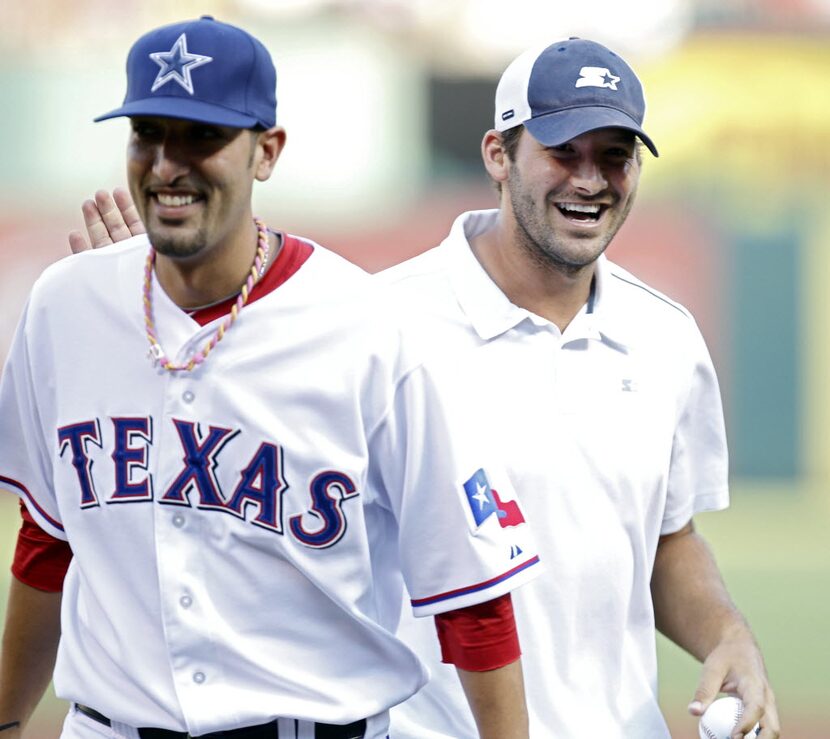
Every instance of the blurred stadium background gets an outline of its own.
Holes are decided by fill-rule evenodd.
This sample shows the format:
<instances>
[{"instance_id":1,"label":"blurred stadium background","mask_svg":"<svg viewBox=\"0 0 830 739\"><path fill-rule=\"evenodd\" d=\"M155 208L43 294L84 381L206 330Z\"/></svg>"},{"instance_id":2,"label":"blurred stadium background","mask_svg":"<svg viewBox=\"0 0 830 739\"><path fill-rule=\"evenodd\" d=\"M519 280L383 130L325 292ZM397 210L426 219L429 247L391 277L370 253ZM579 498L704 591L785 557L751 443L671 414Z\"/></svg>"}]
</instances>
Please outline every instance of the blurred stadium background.
<instances>
[{"instance_id":1,"label":"blurred stadium background","mask_svg":"<svg viewBox=\"0 0 830 739\"><path fill-rule=\"evenodd\" d=\"M610 251L611 256L694 311L709 343L722 381L732 453L733 505L729 511L699 518L736 599L757 631L779 699L785 738L830 738L830 433L830 307L827 296L830 261L830 0L585 0L579 3L535 0L217 0L163 2L156 0L33 0L0 5L0 275L0 360L5 354L28 288L45 265L67 254L66 232L81 225L79 203L98 188L122 185L126 121L92 124L93 116L117 106L124 93L123 67L128 47L139 34L157 25L207 13L243 26L266 42L278 63L278 121L288 129L288 146L270 183L258 186L257 208L270 225L313 237L370 270L381 269L439 242L460 210L496 204L479 161L480 136L491 124L493 92L499 73L514 55L535 41L583 35L604 42L627 57L643 78L649 105L645 126L660 147L661 158L646 160L639 203ZM660 639L661 699L676 738L695 738L697 724L684 713L699 674L694 660ZM57 737L64 706L52 697L41 706L28 736ZM17 522L14 498L3 494L0 498L2 563L10 562ZM0 608L4 607L8 565L1 565ZM95 327L78 325L78 341Z\"/></svg>"}]
</instances>

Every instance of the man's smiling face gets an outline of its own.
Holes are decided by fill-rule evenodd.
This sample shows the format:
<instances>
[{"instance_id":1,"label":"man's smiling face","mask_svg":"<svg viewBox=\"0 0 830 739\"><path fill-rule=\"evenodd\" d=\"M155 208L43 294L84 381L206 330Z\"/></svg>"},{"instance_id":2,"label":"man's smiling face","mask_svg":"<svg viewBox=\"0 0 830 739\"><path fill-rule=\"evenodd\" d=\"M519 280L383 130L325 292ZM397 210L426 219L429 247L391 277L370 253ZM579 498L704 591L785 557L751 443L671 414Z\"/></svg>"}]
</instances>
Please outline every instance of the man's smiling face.
<instances>
[{"instance_id":1,"label":"man's smiling face","mask_svg":"<svg viewBox=\"0 0 830 739\"><path fill-rule=\"evenodd\" d=\"M507 198L515 220L518 241L539 259L558 269L573 272L594 262L603 252L624 222L634 202L640 173L640 155L634 134L623 129L605 128L585 133L561 145L546 148L524 130L511 162L503 196Z\"/></svg>"}]
</instances>

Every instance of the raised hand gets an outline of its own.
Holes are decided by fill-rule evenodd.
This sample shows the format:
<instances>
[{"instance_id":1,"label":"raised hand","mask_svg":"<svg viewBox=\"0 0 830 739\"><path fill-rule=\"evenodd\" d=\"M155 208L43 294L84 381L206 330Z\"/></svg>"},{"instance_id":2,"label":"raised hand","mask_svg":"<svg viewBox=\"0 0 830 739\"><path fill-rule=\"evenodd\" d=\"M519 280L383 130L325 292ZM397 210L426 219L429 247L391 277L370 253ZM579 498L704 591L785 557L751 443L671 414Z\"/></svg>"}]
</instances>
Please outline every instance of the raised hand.
<instances>
[{"instance_id":1,"label":"raised hand","mask_svg":"<svg viewBox=\"0 0 830 739\"><path fill-rule=\"evenodd\" d=\"M112 244L146 232L129 193L124 188L115 188L111 194L105 190L100 190L95 193L94 200L86 200L82 205L82 212L88 238L83 235L81 231L71 231L68 236L71 252L76 253Z\"/></svg>"}]
</instances>

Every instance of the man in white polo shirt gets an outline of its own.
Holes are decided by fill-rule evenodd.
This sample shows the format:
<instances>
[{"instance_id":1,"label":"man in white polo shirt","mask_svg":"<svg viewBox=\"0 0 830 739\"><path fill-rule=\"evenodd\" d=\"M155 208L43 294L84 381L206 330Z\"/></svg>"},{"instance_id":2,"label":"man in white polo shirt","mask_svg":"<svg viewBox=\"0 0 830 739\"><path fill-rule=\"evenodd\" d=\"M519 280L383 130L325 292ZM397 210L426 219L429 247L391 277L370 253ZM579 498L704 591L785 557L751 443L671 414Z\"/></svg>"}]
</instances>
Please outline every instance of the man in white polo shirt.
<instances>
[{"instance_id":1,"label":"man in white polo shirt","mask_svg":"<svg viewBox=\"0 0 830 739\"><path fill-rule=\"evenodd\" d=\"M547 571L516 598L532 738L659 739L670 736L658 704L655 627L705 664L689 711L698 716L722 689L735 692L746 702L740 737L760 720L763 739L778 737L778 720L763 661L749 627L731 601L709 549L693 527L694 514L728 506L726 441L717 379L701 334L689 312L608 260L603 253L631 210L640 174L642 144L656 157L658 150L642 128L645 107L641 84L629 66L610 50L589 40L573 39L526 51L507 68L496 91L495 126L481 142L485 167L501 193L499 209L461 214L443 244L381 274L419 307L424 336L447 361L446 382L481 402L482 418L500 446L536 533ZM400 631L419 654L432 655L430 684L394 712L395 739L467 739L476 735L450 665L443 665L426 628L407 617ZM423 728L442 725L441 734Z\"/></svg>"},{"instance_id":2,"label":"man in white polo shirt","mask_svg":"<svg viewBox=\"0 0 830 739\"><path fill-rule=\"evenodd\" d=\"M747 624L732 603L708 547L694 529L693 515L728 506L727 453L719 388L704 341L690 313L603 256L633 204L640 175L642 142L655 157L658 149L642 128L645 107L640 80L623 60L598 43L573 39L528 51L508 66L497 89L495 128L483 136L484 165L501 192L499 209L461 214L442 245L379 275L417 305L424 339L444 361L444 389L478 400L483 420L499 444L538 540L547 571L514 599L524 651L523 663L533 739L662 739L670 736L657 700L656 627L705 664L689 710L699 716L722 689L739 694L746 704L740 736L760 720L762 739L779 737L777 711L760 652ZM431 683L393 712L394 739L468 739L477 735L452 666L441 664L431 625L407 617L399 633L431 664ZM126 237L142 228L122 191L115 202L103 193L83 208L94 245ZM86 247L80 234L73 235L73 251Z\"/></svg>"}]
</instances>

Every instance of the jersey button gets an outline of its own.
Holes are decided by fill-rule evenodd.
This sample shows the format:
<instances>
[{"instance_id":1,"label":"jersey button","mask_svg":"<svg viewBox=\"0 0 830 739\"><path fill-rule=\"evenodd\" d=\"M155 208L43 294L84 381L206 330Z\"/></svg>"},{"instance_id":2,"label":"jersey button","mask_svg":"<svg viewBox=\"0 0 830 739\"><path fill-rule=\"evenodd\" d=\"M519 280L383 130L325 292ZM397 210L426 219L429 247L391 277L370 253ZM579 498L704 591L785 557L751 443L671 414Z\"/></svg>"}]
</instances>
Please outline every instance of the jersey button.
<instances>
[{"instance_id":1,"label":"jersey button","mask_svg":"<svg viewBox=\"0 0 830 739\"><path fill-rule=\"evenodd\" d=\"M176 528L182 528L185 524L185 518L182 514L178 513L173 516L172 522Z\"/></svg>"},{"instance_id":2,"label":"jersey button","mask_svg":"<svg viewBox=\"0 0 830 739\"><path fill-rule=\"evenodd\" d=\"M195 683L200 684L204 683L206 679L205 673L198 671L193 674L192 678Z\"/></svg>"},{"instance_id":3,"label":"jersey button","mask_svg":"<svg viewBox=\"0 0 830 739\"><path fill-rule=\"evenodd\" d=\"M183 393L182 398L183 401L188 404L192 403L195 398L194 392L188 390Z\"/></svg>"},{"instance_id":4,"label":"jersey button","mask_svg":"<svg viewBox=\"0 0 830 739\"><path fill-rule=\"evenodd\" d=\"M182 595L179 601L181 607L186 609L190 608L193 602L192 597L188 595Z\"/></svg>"}]
</instances>

